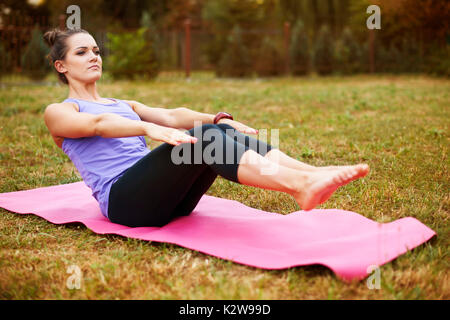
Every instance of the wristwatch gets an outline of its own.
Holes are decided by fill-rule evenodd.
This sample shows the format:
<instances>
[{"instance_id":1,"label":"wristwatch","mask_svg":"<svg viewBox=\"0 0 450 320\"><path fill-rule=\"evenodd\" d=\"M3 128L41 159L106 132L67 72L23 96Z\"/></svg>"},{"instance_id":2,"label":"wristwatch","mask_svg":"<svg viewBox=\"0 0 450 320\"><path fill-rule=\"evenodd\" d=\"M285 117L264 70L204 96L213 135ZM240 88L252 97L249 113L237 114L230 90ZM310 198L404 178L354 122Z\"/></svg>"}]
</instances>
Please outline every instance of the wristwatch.
<instances>
[{"instance_id":1,"label":"wristwatch","mask_svg":"<svg viewBox=\"0 0 450 320\"><path fill-rule=\"evenodd\" d=\"M217 124L217 123L220 119L225 118L233 120L233 116L230 114L226 112L218 112L215 117L213 123L216 124Z\"/></svg>"}]
</instances>

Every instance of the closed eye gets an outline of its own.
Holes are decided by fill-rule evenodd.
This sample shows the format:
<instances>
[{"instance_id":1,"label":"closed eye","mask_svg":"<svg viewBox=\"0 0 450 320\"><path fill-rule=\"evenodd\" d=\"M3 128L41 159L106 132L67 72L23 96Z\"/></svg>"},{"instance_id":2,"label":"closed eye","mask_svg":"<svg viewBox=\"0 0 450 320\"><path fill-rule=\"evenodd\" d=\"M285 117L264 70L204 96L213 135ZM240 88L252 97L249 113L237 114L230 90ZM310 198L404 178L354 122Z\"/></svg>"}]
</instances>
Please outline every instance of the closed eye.
<instances>
[{"instance_id":1,"label":"closed eye","mask_svg":"<svg viewBox=\"0 0 450 320\"><path fill-rule=\"evenodd\" d=\"M82 52L78 52L77 55L81 55L84 54L84 51L80 51ZM95 54L99 55L100 53L100 51L96 51Z\"/></svg>"}]
</instances>

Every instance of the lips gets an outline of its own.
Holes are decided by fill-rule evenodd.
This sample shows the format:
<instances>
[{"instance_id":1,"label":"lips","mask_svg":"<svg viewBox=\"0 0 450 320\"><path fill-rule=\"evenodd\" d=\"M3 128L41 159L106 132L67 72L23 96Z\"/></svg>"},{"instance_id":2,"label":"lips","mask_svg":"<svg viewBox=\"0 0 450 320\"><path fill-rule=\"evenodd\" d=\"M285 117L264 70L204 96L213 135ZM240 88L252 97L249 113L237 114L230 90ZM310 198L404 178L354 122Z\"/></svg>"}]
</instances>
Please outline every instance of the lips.
<instances>
[{"instance_id":1,"label":"lips","mask_svg":"<svg viewBox=\"0 0 450 320\"><path fill-rule=\"evenodd\" d=\"M94 65L88 68L89 69L96 68L100 68L98 65Z\"/></svg>"}]
</instances>

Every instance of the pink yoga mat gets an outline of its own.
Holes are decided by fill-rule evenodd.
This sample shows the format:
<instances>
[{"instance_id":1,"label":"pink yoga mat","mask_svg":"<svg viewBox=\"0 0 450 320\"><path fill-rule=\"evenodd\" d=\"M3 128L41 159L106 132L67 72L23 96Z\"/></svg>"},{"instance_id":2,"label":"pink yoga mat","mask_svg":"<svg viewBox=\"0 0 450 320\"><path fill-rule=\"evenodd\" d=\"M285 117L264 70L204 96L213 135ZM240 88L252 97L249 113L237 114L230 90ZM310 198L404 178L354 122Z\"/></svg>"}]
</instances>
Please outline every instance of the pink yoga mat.
<instances>
[{"instance_id":1,"label":"pink yoga mat","mask_svg":"<svg viewBox=\"0 0 450 320\"><path fill-rule=\"evenodd\" d=\"M297 266L319 264L331 268L342 280L362 279L369 275L371 265L381 266L433 237L436 233L415 218L407 217L388 223L378 223L354 212L336 209L315 209L307 212L299 211L285 215L263 211L249 207L237 201L204 195L193 212L189 216L177 218L164 227L144 227L132 228L112 223L101 214L98 203L91 195L91 191L81 180L80 182L0 194L0 207L13 212L34 214L56 224L75 222L81 222L94 232L100 234L115 234L137 239L171 243L207 254L246 265L266 269L282 269Z\"/></svg>"}]
</instances>

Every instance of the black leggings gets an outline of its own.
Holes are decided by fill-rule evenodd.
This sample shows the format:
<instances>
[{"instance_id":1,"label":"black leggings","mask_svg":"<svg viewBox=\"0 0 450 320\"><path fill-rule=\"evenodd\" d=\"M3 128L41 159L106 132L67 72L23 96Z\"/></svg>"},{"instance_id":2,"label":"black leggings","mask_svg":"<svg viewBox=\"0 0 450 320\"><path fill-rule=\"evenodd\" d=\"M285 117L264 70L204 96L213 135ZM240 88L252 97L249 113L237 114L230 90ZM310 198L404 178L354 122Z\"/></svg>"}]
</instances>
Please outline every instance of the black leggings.
<instances>
[{"instance_id":1,"label":"black leggings","mask_svg":"<svg viewBox=\"0 0 450 320\"><path fill-rule=\"evenodd\" d=\"M176 164L171 156L174 145L164 143L153 150L128 169L124 173L110 188L108 217L111 222L131 227L155 226L160 227L170 222L174 217L189 215L212 184L218 175L238 183L237 172L240 158L249 148L263 156L272 149L272 146L262 141L240 133L228 124L205 124L191 129L185 132L198 139L195 144L185 143L183 147L190 148L191 162L186 161ZM194 158L194 145L200 143L202 151L219 136L222 140L223 154L223 161L217 161L213 163L206 161L201 156L200 162ZM234 161L227 161L226 152L234 151ZM207 129L209 134L213 133L212 137L203 138L203 134ZM185 149L179 155L183 155ZM214 152L210 154L215 157Z\"/></svg>"}]
</instances>

